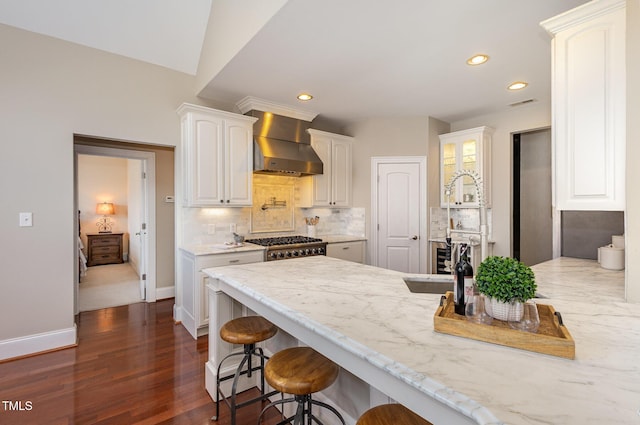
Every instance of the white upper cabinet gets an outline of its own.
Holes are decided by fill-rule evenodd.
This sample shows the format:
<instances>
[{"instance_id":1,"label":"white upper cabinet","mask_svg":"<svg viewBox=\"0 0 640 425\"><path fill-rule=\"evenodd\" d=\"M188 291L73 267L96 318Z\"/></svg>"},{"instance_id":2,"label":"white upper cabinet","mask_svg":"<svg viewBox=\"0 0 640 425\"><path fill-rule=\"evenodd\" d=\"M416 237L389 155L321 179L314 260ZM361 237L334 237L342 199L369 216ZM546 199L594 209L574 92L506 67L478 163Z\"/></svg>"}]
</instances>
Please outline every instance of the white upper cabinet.
<instances>
[{"instance_id":1,"label":"white upper cabinet","mask_svg":"<svg viewBox=\"0 0 640 425\"><path fill-rule=\"evenodd\" d=\"M463 170L469 170L475 172L481 178L484 188L485 203L488 207L491 203L490 152L493 129L484 126L440 135L440 200L442 208L446 208L449 202L451 207L464 208L473 208L479 206L476 187L471 177L463 176L457 179L452 189L451 195L448 200L444 189L449 183L456 172Z\"/></svg>"},{"instance_id":2,"label":"white upper cabinet","mask_svg":"<svg viewBox=\"0 0 640 425\"><path fill-rule=\"evenodd\" d=\"M182 193L184 206L197 207L228 206L250 206L252 202L253 153L252 126L257 119L189 104L183 104L177 111L181 117L182 137L181 163L184 186Z\"/></svg>"},{"instance_id":3,"label":"white upper cabinet","mask_svg":"<svg viewBox=\"0 0 640 425\"><path fill-rule=\"evenodd\" d=\"M555 207L560 210L625 210L625 150L626 100L625 41L626 33L625 0L602 0L588 3L563 14L540 23L553 37L553 87L553 124Z\"/></svg>"},{"instance_id":4,"label":"white upper cabinet","mask_svg":"<svg viewBox=\"0 0 640 425\"><path fill-rule=\"evenodd\" d=\"M300 207L351 207L352 199L352 146L353 138L317 130L310 129L311 145L323 163L323 174L307 177L301 179L301 194Z\"/></svg>"}]
</instances>

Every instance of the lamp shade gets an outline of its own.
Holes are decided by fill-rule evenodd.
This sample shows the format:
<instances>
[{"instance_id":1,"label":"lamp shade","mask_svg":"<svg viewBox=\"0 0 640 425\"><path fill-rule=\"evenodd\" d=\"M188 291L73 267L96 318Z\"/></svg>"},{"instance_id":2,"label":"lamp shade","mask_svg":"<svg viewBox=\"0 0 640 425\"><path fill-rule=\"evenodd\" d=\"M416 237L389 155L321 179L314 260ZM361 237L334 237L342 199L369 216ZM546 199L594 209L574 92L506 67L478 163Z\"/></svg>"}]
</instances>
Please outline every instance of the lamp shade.
<instances>
[{"instance_id":1,"label":"lamp shade","mask_svg":"<svg viewBox=\"0 0 640 425\"><path fill-rule=\"evenodd\" d=\"M110 203L105 202L101 203L98 203L96 207L96 214L105 215L112 215L116 212L115 211L113 203Z\"/></svg>"}]
</instances>

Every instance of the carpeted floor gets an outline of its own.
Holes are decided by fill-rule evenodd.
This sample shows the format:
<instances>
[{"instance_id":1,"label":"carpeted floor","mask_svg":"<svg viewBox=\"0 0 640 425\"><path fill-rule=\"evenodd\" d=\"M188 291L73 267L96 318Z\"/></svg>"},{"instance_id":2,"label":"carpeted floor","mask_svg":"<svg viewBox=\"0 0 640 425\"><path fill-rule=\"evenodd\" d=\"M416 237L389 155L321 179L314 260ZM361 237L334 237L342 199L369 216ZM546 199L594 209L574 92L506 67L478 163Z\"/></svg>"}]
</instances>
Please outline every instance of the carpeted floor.
<instances>
[{"instance_id":1,"label":"carpeted floor","mask_svg":"<svg viewBox=\"0 0 640 425\"><path fill-rule=\"evenodd\" d=\"M80 312L130 304L142 301L139 292L139 279L136 273L129 263L117 264L88 267L86 275L82 277L79 289L78 301Z\"/></svg>"}]
</instances>

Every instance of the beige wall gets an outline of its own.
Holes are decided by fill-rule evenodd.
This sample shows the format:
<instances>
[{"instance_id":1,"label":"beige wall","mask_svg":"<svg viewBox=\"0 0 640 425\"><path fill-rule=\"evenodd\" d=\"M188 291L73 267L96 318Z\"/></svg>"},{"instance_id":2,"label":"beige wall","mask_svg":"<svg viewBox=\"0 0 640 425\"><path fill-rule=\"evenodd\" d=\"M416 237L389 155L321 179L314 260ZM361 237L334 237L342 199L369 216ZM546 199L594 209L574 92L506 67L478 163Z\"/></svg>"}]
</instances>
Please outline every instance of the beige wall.
<instances>
[{"instance_id":1,"label":"beige wall","mask_svg":"<svg viewBox=\"0 0 640 425\"><path fill-rule=\"evenodd\" d=\"M0 139L3 145L2 164L0 168L0 191L3 195L3 206L0 210L0 228L3 240L12 240L12 249L1 257L2 281L2 296L0 300L0 342L14 338L72 328L74 324L73 290L74 286L74 165L73 134L84 134L170 146L178 145L180 139L179 120L174 110L183 102L203 103L194 96L194 77L137 61L6 26L0 24L0 49L2 56L0 87L0 112L3 124L0 128ZM18 212L33 212L33 227L18 227Z\"/></svg>"},{"instance_id":2,"label":"beige wall","mask_svg":"<svg viewBox=\"0 0 640 425\"><path fill-rule=\"evenodd\" d=\"M345 133L355 137L353 148L353 206L365 208L366 226L366 236L370 239L371 195L371 158L377 156L427 156L428 151L429 123L427 117L408 117L406 118L376 118L363 121L345 128ZM371 263L369 258L366 263Z\"/></svg>"},{"instance_id":3,"label":"beige wall","mask_svg":"<svg viewBox=\"0 0 640 425\"><path fill-rule=\"evenodd\" d=\"M640 73L640 23L640 0L627 0L627 7L627 129L626 206L625 223L626 245L626 276L627 300L636 303L640 302L640 264L637 260L640 255L640 187L637 183L640 179L640 167L636 165L636 160L640 155L640 107L640 82L637 78Z\"/></svg>"}]
</instances>

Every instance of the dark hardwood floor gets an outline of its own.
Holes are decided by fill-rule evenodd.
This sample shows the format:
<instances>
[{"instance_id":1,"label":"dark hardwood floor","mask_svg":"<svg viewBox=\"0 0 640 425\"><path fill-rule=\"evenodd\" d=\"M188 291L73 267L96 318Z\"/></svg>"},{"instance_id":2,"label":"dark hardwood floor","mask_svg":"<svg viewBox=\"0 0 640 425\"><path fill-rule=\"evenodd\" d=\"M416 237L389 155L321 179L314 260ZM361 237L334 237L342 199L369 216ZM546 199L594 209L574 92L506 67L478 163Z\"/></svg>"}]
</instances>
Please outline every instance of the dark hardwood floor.
<instances>
[{"instance_id":1,"label":"dark hardwood floor","mask_svg":"<svg viewBox=\"0 0 640 425\"><path fill-rule=\"evenodd\" d=\"M172 317L173 299L152 303L142 303L81 313L78 322L79 343L76 347L17 360L0 363L0 424L210 424L229 425L230 419L226 405L221 402L221 416L218 422L210 422L215 406L204 386L204 365L207 360L208 337L202 337L195 341L182 326L174 324ZM259 403L238 410L238 425L255 425L260 409ZM254 397L258 392L254 389L242 394L243 398ZM264 423L275 422L278 416L274 411Z\"/></svg>"}]
</instances>

